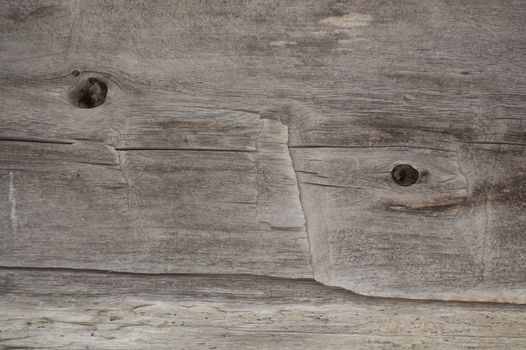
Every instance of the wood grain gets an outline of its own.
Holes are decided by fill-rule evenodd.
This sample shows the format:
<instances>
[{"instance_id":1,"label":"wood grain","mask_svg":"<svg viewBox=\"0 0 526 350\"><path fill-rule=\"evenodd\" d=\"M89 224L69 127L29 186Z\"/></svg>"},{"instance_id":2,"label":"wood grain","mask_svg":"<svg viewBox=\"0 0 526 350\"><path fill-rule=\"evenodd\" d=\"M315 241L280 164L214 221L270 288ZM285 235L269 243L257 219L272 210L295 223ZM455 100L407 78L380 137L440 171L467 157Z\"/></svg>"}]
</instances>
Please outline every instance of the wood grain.
<instances>
[{"instance_id":1,"label":"wood grain","mask_svg":"<svg viewBox=\"0 0 526 350\"><path fill-rule=\"evenodd\" d=\"M0 173L5 185L0 188L2 198L1 211L4 215L1 233L2 241L0 259L2 265L88 268L129 272L244 273L291 277L312 277L305 226L295 177L286 145L262 143L261 152L193 151L117 151L101 143L81 142L62 144L2 141L0 151ZM279 139L279 134L269 126L269 141Z\"/></svg>"},{"instance_id":2,"label":"wood grain","mask_svg":"<svg viewBox=\"0 0 526 350\"><path fill-rule=\"evenodd\" d=\"M498 156L499 164L515 165L515 170L493 169L494 164L469 164L470 173L460 168L456 152L405 147L292 149L310 234L316 279L326 284L346 287L356 292L369 295L466 300L504 301L522 303L526 302L524 288L526 281L522 266L524 247L519 238L523 235L523 216L517 212L524 210L523 192L517 178L523 176L524 147L506 146L506 151L497 151L493 145L486 150L476 153L469 147L469 155L493 157ZM399 186L393 180L390 172L397 163L412 163L422 173L417 183L408 187ZM509 186L517 189L516 193L502 192ZM478 160L463 158L464 164Z\"/></svg>"},{"instance_id":3,"label":"wood grain","mask_svg":"<svg viewBox=\"0 0 526 350\"><path fill-rule=\"evenodd\" d=\"M61 70L68 64L68 56L75 16L77 10L75 1L67 0L26 0L22 1L12 0L4 0L0 6L0 34L2 38L0 42L0 75L5 76L29 76L48 77L50 72Z\"/></svg>"},{"instance_id":4,"label":"wood grain","mask_svg":"<svg viewBox=\"0 0 526 350\"><path fill-rule=\"evenodd\" d=\"M320 282L375 296L526 303L526 210L525 47L524 26L526 7L522 1L369 1L177 1L159 0L154 2L31 0L3 2L0 6L0 76L0 178L0 238L0 265L25 267L35 266L139 272L246 274L306 278L314 276ZM79 109L71 101L70 92L91 76L108 84L108 96L102 107ZM401 162L414 165L424 176L413 186L401 188L390 179L391 168Z\"/></svg>"},{"instance_id":5,"label":"wood grain","mask_svg":"<svg viewBox=\"0 0 526 350\"><path fill-rule=\"evenodd\" d=\"M0 346L5 349L20 348L91 349L277 349L396 349L401 348L430 349L523 349L526 345L524 330L526 323L524 306L472 303L419 302L360 297L341 289L326 287L312 281L243 276L169 275L122 274L67 270L42 270L0 269L0 330Z\"/></svg>"}]
</instances>

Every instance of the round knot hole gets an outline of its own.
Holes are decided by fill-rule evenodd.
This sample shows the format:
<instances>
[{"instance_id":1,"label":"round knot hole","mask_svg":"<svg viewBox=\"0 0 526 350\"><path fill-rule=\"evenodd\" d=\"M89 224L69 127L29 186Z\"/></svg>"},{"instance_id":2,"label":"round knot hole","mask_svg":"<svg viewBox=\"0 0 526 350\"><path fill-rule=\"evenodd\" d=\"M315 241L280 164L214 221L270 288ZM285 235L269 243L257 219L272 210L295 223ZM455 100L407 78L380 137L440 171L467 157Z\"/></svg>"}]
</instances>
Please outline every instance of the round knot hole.
<instances>
[{"instance_id":1,"label":"round knot hole","mask_svg":"<svg viewBox=\"0 0 526 350\"><path fill-rule=\"evenodd\" d=\"M106 83L96 78L92 77L83 82L73 90L70 97L73 104L80 108L93 108L97 107L101 105L105 102L108 90Z\"/></svg>"},{"instance_id":2,"label":"round knot hole","mask_svg":"<svg viewBox=\"0 0 526 350\"><path fill-rule=\"evenodd\" d=\"M417 182L419 175L419 171L412 166L408 164L399 164L394 167L391 173L393 179L398 185L403 186L409 186Z\"/></svg>"}]
</instances>

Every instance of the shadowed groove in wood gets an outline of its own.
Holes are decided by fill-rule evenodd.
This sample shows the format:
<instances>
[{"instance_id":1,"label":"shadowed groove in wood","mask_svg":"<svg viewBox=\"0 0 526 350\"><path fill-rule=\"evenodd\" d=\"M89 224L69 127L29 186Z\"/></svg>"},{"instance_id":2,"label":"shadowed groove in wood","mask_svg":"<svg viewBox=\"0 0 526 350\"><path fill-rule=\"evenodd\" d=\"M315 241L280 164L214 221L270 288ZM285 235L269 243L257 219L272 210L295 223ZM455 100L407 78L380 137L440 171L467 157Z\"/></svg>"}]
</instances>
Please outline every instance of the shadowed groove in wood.
<instances>
[{"instance_id":1,"label":"shadowed groove in wood","mask_svg":"<svg viewBox=\"0 0 526 350\"><path fill-rule=\"evenodd\" d=\"M163 349L208 348L213 345L227 349L256 349L262 346L283 347L290 349L317 349L329 346L333 349L384 349L388 347L410 347L416 343L420 349L471 349L482 341L492 349L521 349L526 340L520 329L524 326L523 306L502 304L416 301L362 297L339 288L326 287L312 280L298 280L240 275L213 275L108 273L103 271L80 271L69 269L46 269L0 268L0 302L3 312L0 316L0 328L8 331L0 333L3 347L32 347L74 348L73 344L88 344L94 349L140 347ZM32 337L26 338L29 331Z\"/></svg>"},{"instance_id":2,"label":"shadowed groove in wood","mask_svg":"<svg viewBox=\"0 0 526 350\"><path fill-rule=\"evenodd\" d=\"M90 269L31 266L24 267L18 266L0 266L0 273L17 272L29 272L51 274L77 274L80 278L84 274L114 276L135 276L148 279L177 278L184 278L225 279L232 280L241 279L245 281L256 281L263 284L268 283L283 283L294 288L298 291L306 290L304 286L311 285L320 290L318 295L321 297L324 293L337 293L348 298L360 301L373 303L392 302L401 302L408 305L435 304L441 304L445 306L466 306L501 307L526 308L526 304L521 304L505 302L499 302L467 300L419 299L376 296L364 295L342 287L328 285L311 278L295 278L248 274L225 274L203 273L170 273L132 272ZM9 291L6 284L0 284L0 295Z\"/></svg>"},{"instance_id":3,"label":"shadowed groove in wood","mask_svg":"<svg viewBox=\"0 0 526 350\"><path fill-rule=\"evenodd\" d=\"M0 348L129 348L254 349L271 348L308 349L524 349L524 305L471 302L420 302L392 297L516 301L524 295L525 199L524 59L526 6L520 1L407 1L400 3L361 0L215 1L193 0L144 2L53 0L24 1L8 0L0 7L1 65L0 138L12 140L0 143L0 265L47 266L50 270L4 270L0 283L8 293L0 301ZM97 108L82 110L68 103L68 89L81 79L93 76L109 80L108 99ZM398 162L430 172L406 189L395 185L389 173ZM363 297L311 281L310 265L320 271L314 277L321 282L380 297ZM285 149L284 127L261 120L268 113L279 115L288 132L289 146ZM131 274L89 273L89 269L120 269ZM302 227L308 218L308 236ZM78 270L53 270L61 266Z\"/></svg>"}]
</instances>

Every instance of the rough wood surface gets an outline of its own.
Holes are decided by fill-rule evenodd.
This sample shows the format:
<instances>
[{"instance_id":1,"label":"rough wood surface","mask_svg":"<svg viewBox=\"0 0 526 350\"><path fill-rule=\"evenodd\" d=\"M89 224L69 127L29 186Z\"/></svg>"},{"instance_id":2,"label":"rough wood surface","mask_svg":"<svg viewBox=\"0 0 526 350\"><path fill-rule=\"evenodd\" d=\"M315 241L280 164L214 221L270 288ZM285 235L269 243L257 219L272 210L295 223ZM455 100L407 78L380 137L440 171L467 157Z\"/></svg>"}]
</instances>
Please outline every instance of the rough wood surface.
<instances>
[{"instance_id":1,"label":"rough wood surface","mask_svg":"<svg viewBox=\"0 0 526 350\"><path fill-rule=\"evenodd\" d=\"M360 297L341 289L326 287L312 281L243 276L167 275L162 276L95 272L0 269L0 330L1 346L6 349L23 348L82 349L312 349L505 349L522 350L526 344L526 336L522 330L526 329L525 306L467 303L422 302Z\"/></svg>"},{"instance_id":2,"label":"rough wood surface","mask_svg":"<svg viewBox=\"0 0 526 350\"><path fill-rule=\"evenodd\" d=\"M0 252L0 265L86 268L130 272L227 273L248 273L296 278L312 276L307 238L295 177L286 145L269 143L279 137L279 133L269 128L272 134L266 145L263 140L260 152L164 151L117 151L101 143L81 142L70 144L0 141L0 175L4 184L0 190L3 200L0 208L4 214Z\"/></svg>"},{"instance_id":3,"label":"rough wood surface","mask_svg":"<svg viewBox=\"0 0 526 350\"><path fill-rule=\"evenodd\" d=\"M482 1L250 0L236 1L4 0L0 7L0 266L4 266L0 318L0 348L34 347L165 348L203 348L397 348L448 349L454 348L523 349L525 313L521 305L423 302L361 297L331 286L374 297L526 303L526 68L526 6L523 1ZM109 90L102 106L81 109L75 96L92 77L104 83ZM403 188L394 182L390 170L401 163L413 165L421 173L417 183ZM187 325L174 328L163 307L188 318ZM125 316L120 328L106 318L109 309ZM88 303L101 305L102 317L89 312ZM135 315L133 308L145 304L145 317ZM97 337L85 331L96 323ZM107 276L95 271L121 271Z\"/></svg>"},{"instance_id":4,"label":"rough wood surface","mask_svg":"<svg viewBox=\"0 0 526 350\"><path fill-rule=\"evenodd\" d=\"M363 294L371 295L445 299L526 302L525 246L524 242L526 205L522 178L526 173L526 154L523 146L500 146L488 145L485 149L469 150L460 161L456 152L441 150L407 147L341 148L322 148L293 150L310 236L316 279L329 285L342 286ZM418 182L411 187L401 187L392 180L390 172L396 163L411 163L423 173ZM492 161L480 163L484 158Z\"/></svg>"}]
</instances>

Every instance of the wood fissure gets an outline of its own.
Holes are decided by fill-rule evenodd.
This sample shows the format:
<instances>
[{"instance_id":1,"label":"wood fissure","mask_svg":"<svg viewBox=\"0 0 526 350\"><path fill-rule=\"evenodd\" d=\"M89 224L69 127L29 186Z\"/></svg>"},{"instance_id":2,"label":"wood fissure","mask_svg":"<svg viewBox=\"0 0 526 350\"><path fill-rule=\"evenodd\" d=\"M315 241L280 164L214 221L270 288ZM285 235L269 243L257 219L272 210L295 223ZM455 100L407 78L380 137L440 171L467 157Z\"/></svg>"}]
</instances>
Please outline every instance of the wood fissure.
<instances>
[{"instance_id":1,"label":"wood fissure","mask_svg":"<svg viewBox=\"0 0 526 350\"><path fill-rule=\"evenodd\" d=\"M74 141L55 140L51 140L36 138L26 138L12 137L14 138L6 137L0 137L0 142L19 142L40 143L53 144L66 145L70 145L74 143Z\"/></svg>"},{"instance_id":2,"label":"wood fissure","mask_svg":"<svg viewBox=\"0 0 526 350\"><path fill-rule=\"evenodd\" d=\"M36 348L71 349L317 349L526 350L526 225L525 32L526 7L524 1L485 1L410 0L399 2L356 0L229 0L127 1L109 0L4 0L0 6L0 258L0 349Z\"/></svg>"},{"instance_id":3,"label":"wood fissure","mask_svg":"<svg viewBox=\"0 0 526 350\"><path fill-rule=\"evenodd\" d=\"M248 276L193 276L135 275L98 272L78 274L74 271L16 270L0 268L0 286L2 314L0 318L2 347L47 347L70 349L86 343L95 348L112 348L123 349L133 347L170 349L201 348L206 349L210 347L250 349L284 347L291 349L318 349L323 346L338 349L379 349L414 346L424 349L469 349L483 342L491 349L520 349L525 343L524 335L512 329L524 327L523 306L481 303L458 303L378 299L359 296L342 289L326 287L312 280L290 280ZM32 287L36 282L42 287L36 290Z\"/></svg>"},{"instance_id":4,"label":"wood fissure","mask_svg":"<svg viewBox=\"0 0 526 350\"><path fill-rule=\"evenodd\" d=\"M287 124L283 124L280 119L280 123L286 128L287 134L287 138L286 142L287 150L289 154L291 167L294 172L301 210L305 223L305 230L307 238L309 255L310 257L309 261L312 271L314 277L315 275L315 268L313 264L312 257L312 252L313 248L311 242L309 230L308 218L305 214L305 211L303 205L302 191L299 182L298 175L295 168L294 163L294 159L290 147L290 130Z\"/></svg>"},{"instance_id":5,"label":"wood fissure","mask_svg":"<svg viewBox=\"0 0 526 350\"><path fill-rule=\"evenodd\" d=\"M339 292L351 299L358 301L365 301L373 303L381 303L400 302L407 305L436 304L440 304L446 306L463 306L467 307L476 306L500 307L504 308L508 307L519 308L519 310L526 308L526 304L519 304L511 302L501 302L465 300L422 299L394 297L374 296L357 293L346 288L328 285L316 280L312 278L301 278L279 277L266 275L221 273L171 273L131 272L91 269L46 267L40 266L0 266L0 273L7 273L10 271L24 273L42 273L55 275L66 274L76 274L80 277L83 275L120 276L125 277L127 276L134 277L158 279L171 278L175 279L180 278L189 279L196 278L219 279L236 279L251 280L262 284L269 283L283 283L300 290L306 285L316 285L319 290L318 295L321 297L324 293L333 292ZM0 295L4 292L0 283Z\"/></svg>"}]
</instances>

